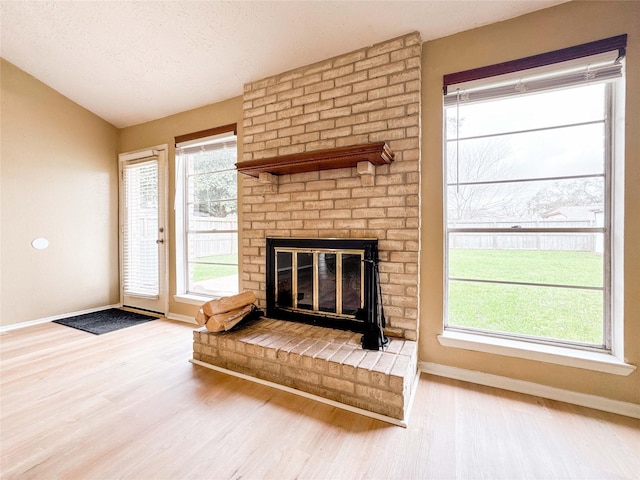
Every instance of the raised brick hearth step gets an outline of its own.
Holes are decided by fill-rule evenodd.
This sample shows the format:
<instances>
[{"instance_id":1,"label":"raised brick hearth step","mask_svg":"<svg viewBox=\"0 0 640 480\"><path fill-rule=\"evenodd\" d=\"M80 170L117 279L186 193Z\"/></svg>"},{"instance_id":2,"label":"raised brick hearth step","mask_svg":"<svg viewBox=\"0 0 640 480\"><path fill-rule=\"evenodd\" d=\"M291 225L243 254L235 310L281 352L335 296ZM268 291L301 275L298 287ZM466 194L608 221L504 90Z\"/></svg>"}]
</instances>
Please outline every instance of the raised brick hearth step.
<instances>
[{"instance_id":1,"label":"raised brick hearth step","mask_svg":"<svg viewBox=\"0 0 640 480\"><path fill-rule=\"evenodd\" d=\"M220 333L212 333L202 329L194 331L193 359L205 363L289 387L348 405L400 420L405 419L416 373L416 341L392 338L389 347L384 351L363 350L360 344L361 334L291 322L262 318L236 331Z\"/></svg>"}]
</instances>

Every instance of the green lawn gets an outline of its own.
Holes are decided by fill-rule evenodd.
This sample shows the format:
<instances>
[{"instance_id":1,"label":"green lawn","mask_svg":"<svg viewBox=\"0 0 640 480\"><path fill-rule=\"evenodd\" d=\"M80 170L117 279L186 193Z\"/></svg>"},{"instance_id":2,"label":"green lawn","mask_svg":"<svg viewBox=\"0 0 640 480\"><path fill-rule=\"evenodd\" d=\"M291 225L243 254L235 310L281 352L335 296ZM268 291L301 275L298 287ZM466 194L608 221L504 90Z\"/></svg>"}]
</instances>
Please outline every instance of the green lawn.
<instances>
[{"instance_id":1,"label":"green lawn","mask_svg":"<svg viewBox=\"0 0 640 480\"><path fill-rule=\"evenodd\" d=\"M203 262L210 262L216 264L193 264L193 281L196 282L238 274L238 269L237 264L238 258L237 254L231 254L229 255L222 255L202 257L198 258L198 261Z\"/></svg>"},{"instance_id":2,"label":"green lawn","mask_svg":"<svg viewBox=\"0 0 640 480\"><path fill-rule=\"evenodd\" d=\"M448 294L449 302L448 323L452 326L470 327L596 344L602 344L603 291L458 281L450 281ZM455 249L450 252L450 277L565 285L573 285L601 287L603 283L602 256L586 252L503 250L469 250Z\"/></svg>"}]
</instances>

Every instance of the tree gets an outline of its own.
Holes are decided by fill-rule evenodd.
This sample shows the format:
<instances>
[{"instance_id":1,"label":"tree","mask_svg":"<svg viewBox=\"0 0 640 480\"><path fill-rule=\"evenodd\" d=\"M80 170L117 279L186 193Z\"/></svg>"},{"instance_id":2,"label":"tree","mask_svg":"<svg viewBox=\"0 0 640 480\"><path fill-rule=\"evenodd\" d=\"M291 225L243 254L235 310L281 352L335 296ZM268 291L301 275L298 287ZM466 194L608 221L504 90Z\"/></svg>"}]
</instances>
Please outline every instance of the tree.
<instances>
[{"instance_id":1,"label":"tree","mask_svg":"<svg viewBox=\"0 0 640 480\"><path fill-rule=\"evenodd\" d=\"M551 185L540 190L536 195L531 198L527 204L527 209L529 213L537 216L541 216L561 207L574 206L603 205L604 201L604 188L601 180L596 178L587 178L583 179L576 179L570 182L555 182Z\"/></svg>"},{"instance_id":2,"label":"tree","mask_svg":"<svg viewBox=\"0 0 640 480\"><path fill-rule=\"evenodd\" d=\"M218 149L205 151L195 154L191 160L192 172L191 176L194 207L194 211L204 216L210 216L222 218L237 214L237 174L235 168L236 157L234 149Z\"/></svg>"},{"instance_id":3,"label":"tree","mask_svg":"<svg viewBox=\"0 0 640 480\"><path fill-rule=\"evenodd\" d=\"M196 201L196 205L195 210L201 214L221 218L237 213L237 203L235 199L237 195L236 178L236 171L226 171L224 172L215 172L199 175L194 178L194 182Z\"/></svg>"},{"instance_id":4,"label":"tree","mask_svg":"<svg viewBox=\"0 0 640 480\"><path fill-rule=\"evenodd\" d=\"M476 220L511 215L514 207L512 200L514 187L507 184L483 183L483 182L507 178L508 167L505 166L504 160L509 151L508 144L501 139L493 139L465 141L448 146L448 168L447 172L448 194L448 214L450 220ZM457 147L461 149L456 153Z\"/></svg>"}]
</instances>

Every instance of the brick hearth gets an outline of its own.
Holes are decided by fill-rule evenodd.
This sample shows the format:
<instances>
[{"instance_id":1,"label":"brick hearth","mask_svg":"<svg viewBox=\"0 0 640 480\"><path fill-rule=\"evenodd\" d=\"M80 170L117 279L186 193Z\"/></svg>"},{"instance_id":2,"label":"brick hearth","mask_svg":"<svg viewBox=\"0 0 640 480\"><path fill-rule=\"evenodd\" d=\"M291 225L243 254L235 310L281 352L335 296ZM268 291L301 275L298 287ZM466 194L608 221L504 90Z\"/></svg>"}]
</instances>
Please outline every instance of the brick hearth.
<instances>
[{"instance_id":1,"label":"brick hearth","mask_svg":"<svg viewBox=\"0 0 640 480\"><path fill-rule=\"evenodd\" d=\"M416 341L393 338L388 348L384 351L363 350L360 344L361 334L297 323L263 318L237 331L221 333L212 333L202 329L194 331L194 360L282 385L351 406L400 420L405 419L416 373Z\"/></svg>"}]
</instances>

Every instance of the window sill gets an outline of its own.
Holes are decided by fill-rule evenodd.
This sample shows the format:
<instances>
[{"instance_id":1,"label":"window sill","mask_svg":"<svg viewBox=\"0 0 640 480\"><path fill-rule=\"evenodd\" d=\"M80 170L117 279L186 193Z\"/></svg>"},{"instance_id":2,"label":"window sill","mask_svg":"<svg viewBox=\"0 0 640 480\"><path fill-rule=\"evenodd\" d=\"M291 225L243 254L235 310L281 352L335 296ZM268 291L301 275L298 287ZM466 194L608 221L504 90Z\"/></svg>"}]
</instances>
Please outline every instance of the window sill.
<instances>
[{"instance_id":1,"label":"window sill","mask_svg":"<svg viewBox=\"0 0 640 480\"><path fill-rule=\"evenodd\" d=\"M579 368L623 376L627 376L635 370L636 366L628 364L612 355L604 352L593 352L564 347L539 344L523 341L492 337L484 335L450 331L446 331L437 337L441 346L456 348L508 356Z\"/></svg>"},{"instance_id":2,"label":"window sill","mask_svg":"<svg viewBox=\"0 0 640 480\"><path fill-rule=\"evenodd\" d=\"M189 294L181 294L177 295L174 295L174 299L176 302L183 303L200 306L208 301L212 300L212 297Z\"/></svg>"}]
</instances>

